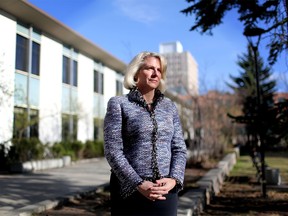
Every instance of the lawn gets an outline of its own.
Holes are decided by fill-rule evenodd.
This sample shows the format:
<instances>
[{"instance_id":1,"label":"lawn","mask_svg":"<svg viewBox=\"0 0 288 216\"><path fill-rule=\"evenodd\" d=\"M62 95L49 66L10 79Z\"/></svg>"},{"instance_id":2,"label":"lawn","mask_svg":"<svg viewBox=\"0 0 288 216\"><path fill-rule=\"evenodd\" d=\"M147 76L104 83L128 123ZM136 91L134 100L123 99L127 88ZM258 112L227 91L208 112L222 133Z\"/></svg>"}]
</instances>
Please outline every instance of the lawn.
<instances>
[{"instance_id":1,"label":"lawn","mask_svg":"<svg viewBox=\"0 0 288 216\"><path fill-rule=\"evenodd\" d=\"M233 168L228 177L224 183L220 193L213 197L209 205L208 204L201 214L201 216L209 216L213 215L222 216L226 215L237 216L281 216L288 215L287 209L288 203L288 189L287 185L288 181L288 152L266 152L265 163L270 167L279 169L282 182L281 186L268 186L266 196L264 199L260 184L256 180L256 170L249 155L243 155L238 158L236 164Z\"/></svg>"},{"instance_id":2,"label":"lawn","mask_svg":"<svg viewBox=\"0 0 288 216\"><path fill-rule=\"evenodd\" d=\"M288 165L287 167L288 161L288 152L266 152L265 155L265 163L270 167L279 169L282 182L284 183L288 183ZM237 163L234 167L232 171L230 173L231 176L245 176L254 177L256 174L256 170L251 160L251 157L247 155L242 155L237 159Z\"/></svg>"}]
</instances>

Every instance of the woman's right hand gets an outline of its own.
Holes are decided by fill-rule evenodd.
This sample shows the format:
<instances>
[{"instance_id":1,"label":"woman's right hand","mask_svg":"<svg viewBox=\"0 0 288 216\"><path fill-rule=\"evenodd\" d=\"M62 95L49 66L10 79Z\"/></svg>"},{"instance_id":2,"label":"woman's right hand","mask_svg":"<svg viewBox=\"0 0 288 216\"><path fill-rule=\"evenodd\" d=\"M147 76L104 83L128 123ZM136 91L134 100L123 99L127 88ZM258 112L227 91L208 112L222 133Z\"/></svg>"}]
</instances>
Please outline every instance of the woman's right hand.
<instances>
[{"instance_id":1,"label":"woman's right hand","mask_svg":"<svg viewBox=\"0 0 288 216\"><path fill-rule=\"evenodd\" d=\"M156 191L156 192L151 190L151 188L156 187L162 186L149 181L144 181L142 184L137 187L137 190L144 196L148 199L154 201L157 199L160 200L165 200L166 198L163 194Z\"/></svg>"}]
</instances>

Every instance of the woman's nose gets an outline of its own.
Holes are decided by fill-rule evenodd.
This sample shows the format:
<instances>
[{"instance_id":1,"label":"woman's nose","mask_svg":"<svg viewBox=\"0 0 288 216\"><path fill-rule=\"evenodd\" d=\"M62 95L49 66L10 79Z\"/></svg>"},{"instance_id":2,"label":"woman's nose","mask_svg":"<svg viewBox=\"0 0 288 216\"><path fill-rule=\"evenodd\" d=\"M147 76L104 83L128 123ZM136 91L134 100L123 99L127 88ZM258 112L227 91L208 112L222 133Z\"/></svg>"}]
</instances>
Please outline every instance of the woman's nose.
<instances>
[{"instance_id":1,"label":"woman's nose","mask_svg":"<svg viewBox=\"0 0 288 216\"><path fill-rule=\"evenodd\" d=\"M153 69L152 75L155 76L157 76L157 69Z\"/></svg>"}]
</instances>

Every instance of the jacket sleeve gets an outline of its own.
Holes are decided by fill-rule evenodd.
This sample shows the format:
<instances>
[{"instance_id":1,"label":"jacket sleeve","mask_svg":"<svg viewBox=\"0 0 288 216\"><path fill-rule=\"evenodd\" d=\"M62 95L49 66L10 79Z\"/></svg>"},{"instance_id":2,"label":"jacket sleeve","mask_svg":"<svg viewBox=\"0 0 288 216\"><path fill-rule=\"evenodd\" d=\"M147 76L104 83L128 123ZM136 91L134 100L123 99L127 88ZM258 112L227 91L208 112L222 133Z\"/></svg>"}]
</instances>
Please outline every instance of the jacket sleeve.
<instances>
[{"instance_id":1,"label":"jacket sleeve","mask_svg":"<svg viewBox=\"0 0 288 216\"><path fill-rule=\"evenodd\" d=\"M176 181L176 185L178 190L182 190L183 189L183 185L185 172L187 156L187 150L183 135L182 128L178 112L176 107L174 103L173 106L173 118L174 132L171 143L171 147L172 155L170 172L169 176L175 179Z\"/></svg>"},{"instance_id":2,"label":"jacket sleeve","mask_svg":"<svg viewBox=\"0 0 288 216\"><path fill-rule=\"evenodd\" d=\"M104 153L106 158L108 162L111 167L112 171L117 177L120 181L121 189L120 194L125 198L131 194L135 191L137 186L143 182L142 178L139 176L131 166L125 156L123 150L122 127L122 113L121 106L120 97L112 97L109 101L107 105L107 111L104 120Z\"/></svg>"}]
</instances>

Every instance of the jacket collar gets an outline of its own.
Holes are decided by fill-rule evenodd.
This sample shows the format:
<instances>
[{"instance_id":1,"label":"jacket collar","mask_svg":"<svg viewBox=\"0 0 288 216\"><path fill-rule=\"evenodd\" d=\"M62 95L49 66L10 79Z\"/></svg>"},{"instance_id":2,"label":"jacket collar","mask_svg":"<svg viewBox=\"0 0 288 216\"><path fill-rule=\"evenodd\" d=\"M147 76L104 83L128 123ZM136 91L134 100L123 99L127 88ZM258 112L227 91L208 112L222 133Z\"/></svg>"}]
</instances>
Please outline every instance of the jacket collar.
<instances>
[{"instance_id":1,"label":"jacket collar","mask_svg":"<svg viewBox=\"0 0 288 216\"><path fill-rule=\"evenodd\" d=\"M135 88L131 89L129 93L128 94L128 100L132 102L134 102L142 106L143 107L148 107L148 105L140 92L136 86ZM155 92L154 98L153 100L152 107L156 107L157 104L164 98L164 94L162 94L160 90L156 89Z\"/></svg>"}]
</instances>

